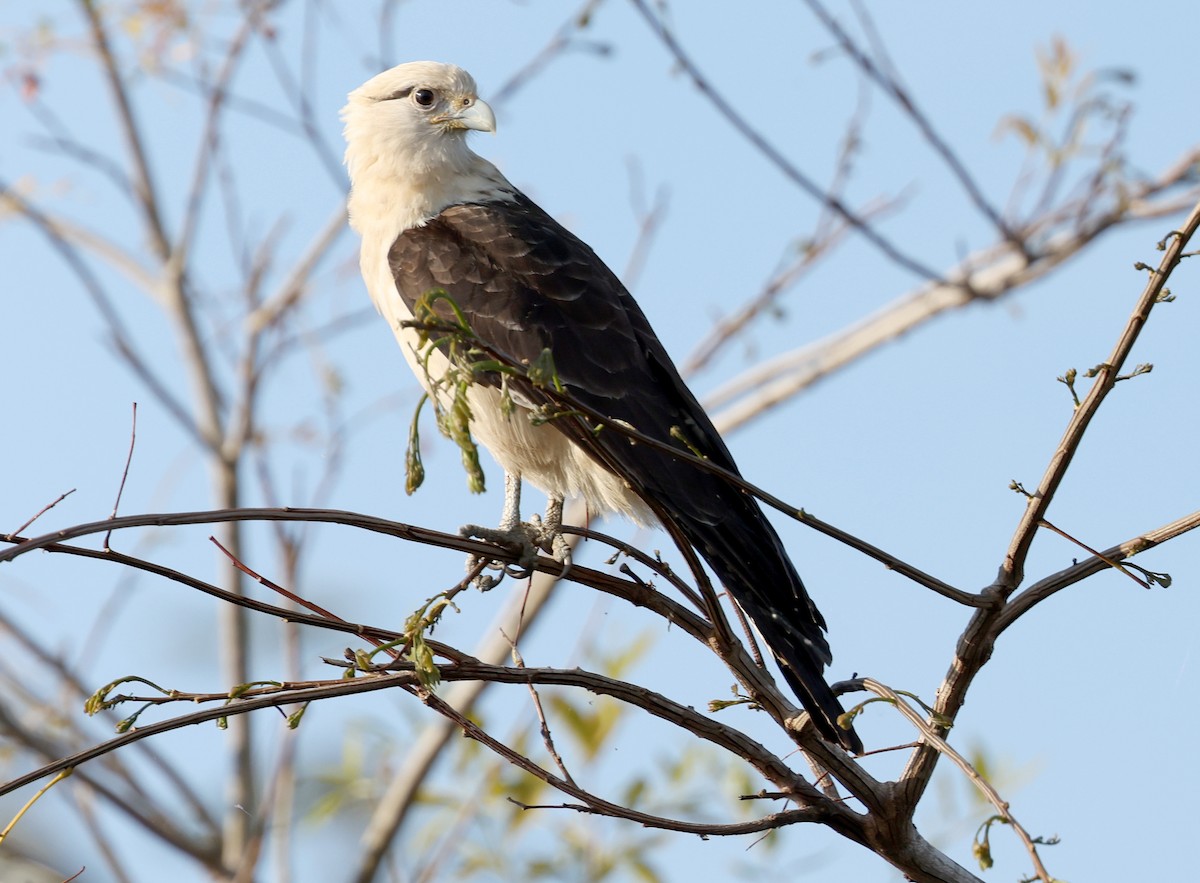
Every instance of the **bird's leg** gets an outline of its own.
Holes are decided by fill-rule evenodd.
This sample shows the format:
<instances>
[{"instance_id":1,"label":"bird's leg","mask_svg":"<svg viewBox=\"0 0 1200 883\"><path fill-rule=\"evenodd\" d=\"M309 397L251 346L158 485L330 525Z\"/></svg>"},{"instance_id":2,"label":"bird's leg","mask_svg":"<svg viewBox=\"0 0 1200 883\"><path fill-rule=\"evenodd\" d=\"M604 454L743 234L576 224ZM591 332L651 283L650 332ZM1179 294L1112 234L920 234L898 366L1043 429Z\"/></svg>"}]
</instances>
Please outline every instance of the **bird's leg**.
<instances>
[{"instance_id":1,"label":"bird's leg","mask_svg":"<svg viewBox=\"0 0 1200 883\"><path fill-rule=\"evenodd\" d=\"M505 471L505 498L499 526L495 528L472 524L465 525L458 530L461 535L505 546L518 546L522 551L515 565L504 565L497 568L519 579L528 576L538 555L537 530L521 521L520 513L521 479L520 473ZM500 579L481 575L474 580L481 590L485 591L495 586ZM466 564L468 572L475 569L481 560L478 556L470 555Z\"/></svg>"},{"instance_id":2,"label":"bird's leg","mask_svg":"<svg viewBox=\"0 0 1200 883\"><path fill-rule=\"evenodd\" d=\"M520 506L522 483L521 474L505 471L505 491L504 504L499 526L499 531L510 533L518 529L521 523Z\"/></svg>"},{"instance_id":3,"label":"bird's leg","mask_svg":"<svg viewBox=\"0 0 1200 883\"><path fill-rule=\"evenodd\" d=\"M561 531L562 523L563 497L549 496L545 519L533 514L529 522L522 522L520 514L521 474L506 471L504 505L498 529L469 524L460 528L460 534L498 544L521 547L521 555L515 565L500 568L510 575L522 579L530 573L538 555L539 548L548 552L564 566L563 576L571 566L571 549ZM498 580L489 576L480 576L475 581L485 591L497 584ZM466 567L469 571L477 567L480 559L476 556L469 556Z\"/></svg>"}]
</instances>

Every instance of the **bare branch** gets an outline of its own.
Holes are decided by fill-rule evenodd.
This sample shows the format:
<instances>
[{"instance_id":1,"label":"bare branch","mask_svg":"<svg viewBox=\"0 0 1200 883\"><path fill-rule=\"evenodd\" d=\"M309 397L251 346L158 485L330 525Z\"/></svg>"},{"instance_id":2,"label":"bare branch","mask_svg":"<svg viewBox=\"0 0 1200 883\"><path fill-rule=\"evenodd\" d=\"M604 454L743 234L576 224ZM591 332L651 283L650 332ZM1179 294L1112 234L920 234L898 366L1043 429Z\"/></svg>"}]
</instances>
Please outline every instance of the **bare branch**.
<instances>
[{"instance_id":1,"label":"bare branch","mask_svg":"<svg viewBox=\"0 0 1200 883\"><path fill-rule=\"evenodd\" d=\"M1012 815L1008 804L977 770L960 754L941 738L919 713L914 710L905 699L884 684L869 678L862 678L863 686L888 700L911 723L920 731L923 742L934 747L937 751L949 758L996 809L1005 823L1011 825L1025 846L1035 867L1038 879L1046 883L1055 883L1042 863L1033 839Z\"/></svg>"},{"instance_id":2,"label":"bare branch","mask_svg":"<svg viewBox=\"0 0 1200 883\"><path fill-rule=\"evenodd\" d=\"M1165 241L1165 253L1157 270L1150 270L1146 286L1112 352L1102 365L1090 391L1075 411L1038 486L1029 500L1022 518L1015 532L996 585L1004 594L1012 591L1023 581L1025 561L1039 523L1044 517L1093 417L1117 381L1126 360L1147 320L1152 309L1159 301L1166 283L1200 224L1200 204L1198 204L1180 229L1169 234Z\"/></svg>"},{"instance_id":3,"label":"bare branch","mask_svg":"<svg viewBox=\"0 0 1200 883\"><path fill-rule=\"evenodd\" d=\"M1104 550L1098 555L1075 564L1036 582L1013 596L998 617L995 628L998 635L1036 605L1062 590L1068 588L1089 577L1109 569L1113 561L1120 562L1168 541L1200 526L1200 509L1161 527L1137 536Z\"/></svg>"},{"instance_id":4,"label":"bare branch","mask_svg":"<svg viewBox=\"0 0 1200 883\"><path fill-rule=\"evenodd\" d=\"M852 211L846 204L814 181L791 162L736 110L703 75L668 28L649 8L645 0L631 0L634 6L671 54L675 61L687 74L697 88L729 123L790 180L821 205L830 208L895 264L925 280L941 280L940 276L932 269L902 252L864 219Z\"/></svg>"},{"instance_id":5,"label":"bare branch","mask_svg":"<svg viewBox=\"0 0 1200 883\"><path fill-rule=\"evenodd\" d=\"M1135 221L1161 218L1189 208L1197 201L1197 190L1193 187L1176 197L1154 199L1190 180L1200 153L1192 151L1168 168L1154 181L1141 186L1121 205L1079 227L1074 222L1078 205L1069 204L1026 227L1028 238L1042 243L1033 254L1025 254L1004 241L972 253L947 274L947 281L927 284L892 301L872 314L833 335L762 362L712 392L705 401L716 425L724 434L741 427L884 344L901 337L943 313L981 301L996 300L1050 274L1113 227Z\"/></svg>"},{"instance_id":6,"label":"bare branch","mask_svg":"<svg viewBox=\"0 0 1200 883\"><path fill-rule=\"evenodd\" d=\"M879 86L882 91L896 102L947 167L976 207L1000 233L1003 239L1022 250L1023 244L1021 237L1009 227L984 195L979 185L958 156L938 133L929 119L918 107L914 98L897 79L894 73L885 73L858 45L840 24L818 0L805 0L806 4L846 54L864 74ZM857 8L860 15L866 15L861 6Z\"/></svg>"}]
</instances>

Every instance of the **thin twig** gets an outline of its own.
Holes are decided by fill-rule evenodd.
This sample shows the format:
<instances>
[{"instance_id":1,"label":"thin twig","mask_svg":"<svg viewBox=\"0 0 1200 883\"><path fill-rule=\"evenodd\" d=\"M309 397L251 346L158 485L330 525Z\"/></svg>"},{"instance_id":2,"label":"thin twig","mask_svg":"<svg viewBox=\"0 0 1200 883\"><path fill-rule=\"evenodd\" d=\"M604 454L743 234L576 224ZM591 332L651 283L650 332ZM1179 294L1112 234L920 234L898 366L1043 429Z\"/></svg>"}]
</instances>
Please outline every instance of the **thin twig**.
<instances>
[{"instance_id":1,"label":"thin twig","mask_svg":"<svg viewBox=\"0 0 1200 883\"><path fill-rule=\"evenodd\" d=\"M858 45L840 24L818 0L805 0L806 4L847 55L863 73L880 87L885 94L892 98L942 160L976 207L1000 233L1002 238L1012 243L1019 249L1025 248L1022 240L1008 225L984 195L980 187L959 157L938 133L929 119L918 107L913 96L902 86L893 74L885 73ZM860 6L859 15L865 14Z\"/></svg>"},{"instance_id":2,"label":"thin twig","mask_svg":"<svg viewBox=\"0 0 1200 883\"><path fill-rule=\"evenodd\" d=\"M1158 270L1150 270L1150 278L1119 337L1109 361L1105 364L1082 403L1075 409L1063 437L1054 452L1036 492L1032 493L995 583L984 592L994 603L975 612L959 639L954 661L937 692L936 711L946 720L953 721L965 701L970 685L991 656L999 632L1013 621L1014 615L1005 613L1006 603L1023 579L1024 564L1034 536L1092 418L1114 384L1124 362L1192 235L1200 225L1200 203L1196 204L1183 228L1171 232L1161 245L1166 252ZM904 784L902 813L910 818L929 783L937 763L939 753L926 745L914 752L900 777ZM1091 568L1102 569L1109 566L1095 558L1083 565L1052 577L1022 603L1022 612L1064 586L1089 575ZM1178 533L1195 526L1178 527Z\"/></svg>"},{"instance_id":3,"label":"thin twig","mask_svg":"<svg viewBox=\"0 0 1200 883\"><path fill-rule=\"evenodd\" d=\"M556 747L553 739L538 690L531 680L527 685L539 724L539 729L544 745L561 774L564 780L573 786L578 787ZM518 649L516 642L504 635L510 641L512 658L517 668L522 669L526 668L524 660Z\"/></svg>"},{"instance_id":4,"label":"thin twig","mask_svg":"<svg viewBox=\"0 0 1200 883\"><path fill-rule=\"evenodd\" d=\"M697 88L729 123L790 180L821 205L830 208L894 263L924 280L941 280L936 271L902 252L841 200L819 185L790 161L726 100L705 77L660 18L651 11L646 0L631 0L633 5Z\"/></svg>"},{"instance_id":5,"label":"thin twig","mask_svg":"<svg viewBox=\"0 0 1200 883\"><path fill-rule=\"evenodd\" d=\"M1033 862L1037 876L1044 883L1056 883L1046 870L1040 858L1034 840L1012 814L1008 804L977 770L960 754L935 732L922 715L912 708L906 700L889 687L870 678L862 678L862 683L864 687L889 700L898 711L918 729L924 742L932 746L958 766L972 783L997 810L1002 819L1011 826L1023 843Z\"/></svg>"},{"instance_id":6,"label":"thin twig","mask_svg":"<svg viewBox=\"0 0 1200 883\"><path fill-rule=\"evenodd\" d=\"M721 432L728 433L773 410L777 406L891 341L901 338L943 314L982 301L991 302L1011 294L1054 272L1108 231L1120 225L1172 216L1193 206L1197 198L1193 170L1200 161L1200 153L1192 149L1151 182L1131 186L1123 199L1108 212L1089 219L1081 226L1077 221L1078 203L1069 203L1024 225L1029 240L1039 242L1037 254L1029 257L1002 240L968 255L945 275L951 281L927 284L901 296L843 330L757 364L710 393L703 401ZM1162 195L1187 184L1189 189L1180 196L1165 199Z\"/></svg>"},{"instance_id":7,"label":"thin twig","mask_svg":"<svg viewBox=\"0 0 1200 883\"><path fill-rule=\"evenodd\" d=\"M22 534L26 529L32 525L44 514L53 508L71 494L75 493L76 489L73 488L61 494L55 499L42 507L42 508L10 534L6 535L6 538L16 537Z\"/></svg>"},{"instance_id":8,"label":"thin twig","mask_svg":"<svg viewBox=\"0 0 1200 883\"><path fill-rule=\"evenodd\" d=\"M131 422L130 441L127 456L110 518L116 518L119 510L119 506L129 473L136 442L137 418L137 403L133 401ZM106 533L102 542L102 550L109 551L111 531Z\"/></svg>"},{"instance_id":9,"label":"thin twig","mask_svg":"<svg viewBox=\"0 0 1200 883\"><path fill-rule=\"evenodd\" d=\"M1111 567L1111 562L1120 562L1190 531L1200 527L1200 509L1163 526L1139 535L1107 549L1092 558L1082 561L1038 581L1013 596L997 618L995 627L997 634L1001 633L1032 608L1055 594Z\"/></svg>"},{"instance_id":10,"label":"thin twig","mask_svg":"<svg viewBox=\"0 0 1200 883\"><path fill-rule=\"evenodd\" d=\"M1100 552L1048 521L1044 519L1038 525L1055 533L1088 552L1094 557L1101 560L1115 570L1129 578L1145 589L1150 589L1151 585L1145 580L1133 574L1118 561L1114 559L1109 559Z\"/></svg>"}]
</instances>

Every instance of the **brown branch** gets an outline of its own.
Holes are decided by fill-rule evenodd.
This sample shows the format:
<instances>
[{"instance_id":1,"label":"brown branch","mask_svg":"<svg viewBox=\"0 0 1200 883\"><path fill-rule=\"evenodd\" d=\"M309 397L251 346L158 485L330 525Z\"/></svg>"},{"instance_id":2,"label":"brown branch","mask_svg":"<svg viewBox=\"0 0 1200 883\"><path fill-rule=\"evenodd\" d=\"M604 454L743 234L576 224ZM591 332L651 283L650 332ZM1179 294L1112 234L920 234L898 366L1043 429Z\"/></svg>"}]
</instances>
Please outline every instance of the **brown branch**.
<instances>
[{"instance_id":1,"label":"brown branch","mask_svg":"<svg viewBox=\"0 0 1200 883\"><path fill-rule=\"evenodd\" d=\"M142 380L164 408L189 435L201 446L205 445L204 435L186 407L158 377L135 347L132 336L103 285L76 248L66 237L56 221L21 196L4 180L0 178L0 201L9 203L38 229L78 280L107 325L115 349L138 378Z\"/></svg>"},{"instance_id":2,"label":"brown branch","mask_svg":"<svg viewBox=\"0 0 1200 883\"><path fill-rule=\"evenodd\" d=\"M70 767L77 767L147 738L185 727L249 713L256 710L393 688L409 689L416 678L397 677L384 679L359 679L322 683L318 686L279 692L244 700L233 700L230 704L204 710L158 722L142 724L114 738L49 763L0 785L0 796L8 794L49 775Z\"/></svg>"},{"instance_id":3,"label":"brown branch","mask_svg":"<svg viewBox=\"0 0 1200 883\"><path fill-rule=\"evenodd\" d=\"M791 821L822 821L842 831L858 832L862 818L844 807L831 802L756 741L740 732L642 687L580 670L500 667L466 662L443 667L444 680L479 680L515 684L551 684L580 687L634 705L746 760L775 786L805 806L807 818L790 814ZM306 703L396 687L419 694L424 702L465 729L469 734L527 771L531 762L492 738L438 698L422 691L410 665L394 662L387 667L398 672L351 680L321 681L258 688L230 701L227 694L182 694L149 698L159 701L222 701L228 704L150 724L141 725L113 739L44 766L0 786L0 796L66 768L78 766L144 738L175 729L266 708ZM641 815L590 796L568 782L541 771L543 780L604 813L641 821ZM705 833L701 824L683 823L692 833Z\"/></svg>"},{"instance_id":4,"label":"brown branch","mask_svg":"<svg viewBox=\"0 0 1200 883\"><path fill-rule=\"evenodd\" d=\"M1031 496L995 583L983 593L994 603L976 611L959 639L950 668L938 691L935 711L945 719L953 722L975 677L991 657L998 634L1016 618L1014 614L1004 615L1006 603L1023 578L1024 563L1032 540L1097 408L1112 388L1128 354L1191 237L1200 225L1200 204L1196 205L1183 227L1169 234L1162 244L1166 252L1158 270L1150 270L1150 277L1110 356L1083 402L1077 407L1035 493ZM928 785L939 756L935 749L925 744L914 753L902 774L904 814L910 818ZM1016 616L1054 592L1107 565L1093 559L1062 574L1056 574L1034 588ZM1168 538L1195 526L1188 517L1164 529Z\"/></svg>"},{"instance_id":5,"label":"brown branch","mask_svg":"<svg viewBox=\"0 0 1200 883\"><path fill-rule=\"evenodd\" d=\"M431 693L421 697L424 702L440 714L450 718L463 730L464 735L480 743L516 766L562 792L583 802L590 813L629 820L650 828L659 828L703 835L723 835L756 831L769 827L798 822L817 822L825 824L860 843L865 843L861 830L861 817L827 799L805 782L803 790L810 792L806 797L814 801L811 805L776 815L784 820L761 827L743 828L739 825L730 826L687 822L649 815L607 801L566 782L496 739ZM787 790L794 800L798 796L794 787Z\"/></svg>"},{"instance_id":6,"label":"brown branch","mask_svg":"<svg viewBox=\"0 0 1200 883\"><path fill-rule=\"evenodd\" d=\"M1181 228L1168 235L1165 241L1165 253L1157 269L1148 269L1149 278L1128 322L1088 393L1073 414L1037 488L1030 497L1022 518L1016 529L997 581L997 589L1004 594L1010 594L1023 580L1025 562L1039 523L1043 519L1094 416L1114 385L1155 304L1159 302L1167 281L1179 262L1186 246L1200 225L1200 204L1197 204Z\"/></svg>"},{"instance_id":7,"label":"brown branch","mask_svg":"<svg viewBox=\"0 0 1200 883\"><path fill-rule=\"evenodd\" d=\"M1046 870L1040 858L1034 840L1012 814L1008 804L982 775L959 753L948 744L921 715L901 696L888 686L869 678L864 678L860 681L865 688L888 700L921 734L923 743L932 747L952 761L966 775L968 779L996 809L1005 823L1011 825L1025 846L1033 862L1038 879L1046 883L1055 883Z\"/></svg>"},{"instance_id":8,"label":"brown branch","mask_svg":"<svg viewBox=\"0 0 1200 883\"><path fill-rule=\"evenodd\" d=\"M1132 538L1102 551L1098 555L1073 565L1038 581L1013 596L997 618L995 629L997 636L1032 608L1053 595L1111 567L1110 562L1121 562L1200 526L1200 509L1170 523Z\"/></svg>"},{"instance_id":9,"label":"brown branch","mask_svg":"<svg viewBox=\"0 0 1200 883\"><path fill-rule=\"evenodd\" d=\"M331 619L273 605L224 590L167 567L122 554L67 545L66 541L101 532L150 526L204 525L232 521L279 521L333 523L457 551L475 556L516 562L520 553L462 536L339 510L315 509L244 509L125 516L66 528L44 536L29 539L8 535L0 536L0 541L13 544L9 549L0 550L0 564L37 550L87 557L133 567L176 581L232 604L292 622L392 641L402 636L393 631ZM705 645L710 645L712 627L690 610L637 580L626 580L578 565L571 566L570 579L654 612ZM544 556L536 560L535 569L554 576L561 576L562 564Z\"/></svg>"},{"instance_id":10,"label":"brown branch","mask_svg":"<svg viewBox=\"0 0 1200 883\"><path fill-rule=\"evenodd\" d=\"M32 525L43 515L76 491L77 489L73 488L59 495L56 499L45 505L26 521L15 530L10 536L14 536L22 534L26 529Z\"/></svg>"}]
</instances>

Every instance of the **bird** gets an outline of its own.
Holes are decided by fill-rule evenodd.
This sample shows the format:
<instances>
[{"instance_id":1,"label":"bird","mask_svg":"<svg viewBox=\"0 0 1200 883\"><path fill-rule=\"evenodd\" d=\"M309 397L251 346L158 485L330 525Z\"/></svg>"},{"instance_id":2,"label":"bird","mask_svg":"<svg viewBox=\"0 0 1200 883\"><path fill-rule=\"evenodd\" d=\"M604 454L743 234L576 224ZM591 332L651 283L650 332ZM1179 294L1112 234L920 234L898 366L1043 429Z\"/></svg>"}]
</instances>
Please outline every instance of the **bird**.
<instances>
[{"instance_id":1,"label":"bird","mask_svg":"<svg viewBox=\"0 0 1200 883\"><path fill-rule=\"evenodd\" d=\"M413 324L413 317L436 291L436 316L463 319L478 342L528 367L550 355L556 387L590 412L740 476L731 453L630 293L593 250L530 199L466 144L468 132L495 133L496 118L468 72L452 64L419 60L385 70L350 92L342 113L350 188L349 224L361 237L360 268L370 297L393 331L411 369L432 396L448 394L438 382L451 363ZM654 445L632 443L626 434L601 428L577 411L546 419L547 408L561 407L548 388L517 375L483 371L466 391L471 433L505 470L504 532L519 528L521 481L527 481L548 495L545 530L559 531L563 498L583 497L590 514L618 513L641 525L671 524L700 554L758 630L821 736L857 755L864 746L853 728L838 725L843 709L822 673L832 659L823 617L808 594L779 537L755 499L725 479Z\"/></svg>"}]
</instances>

